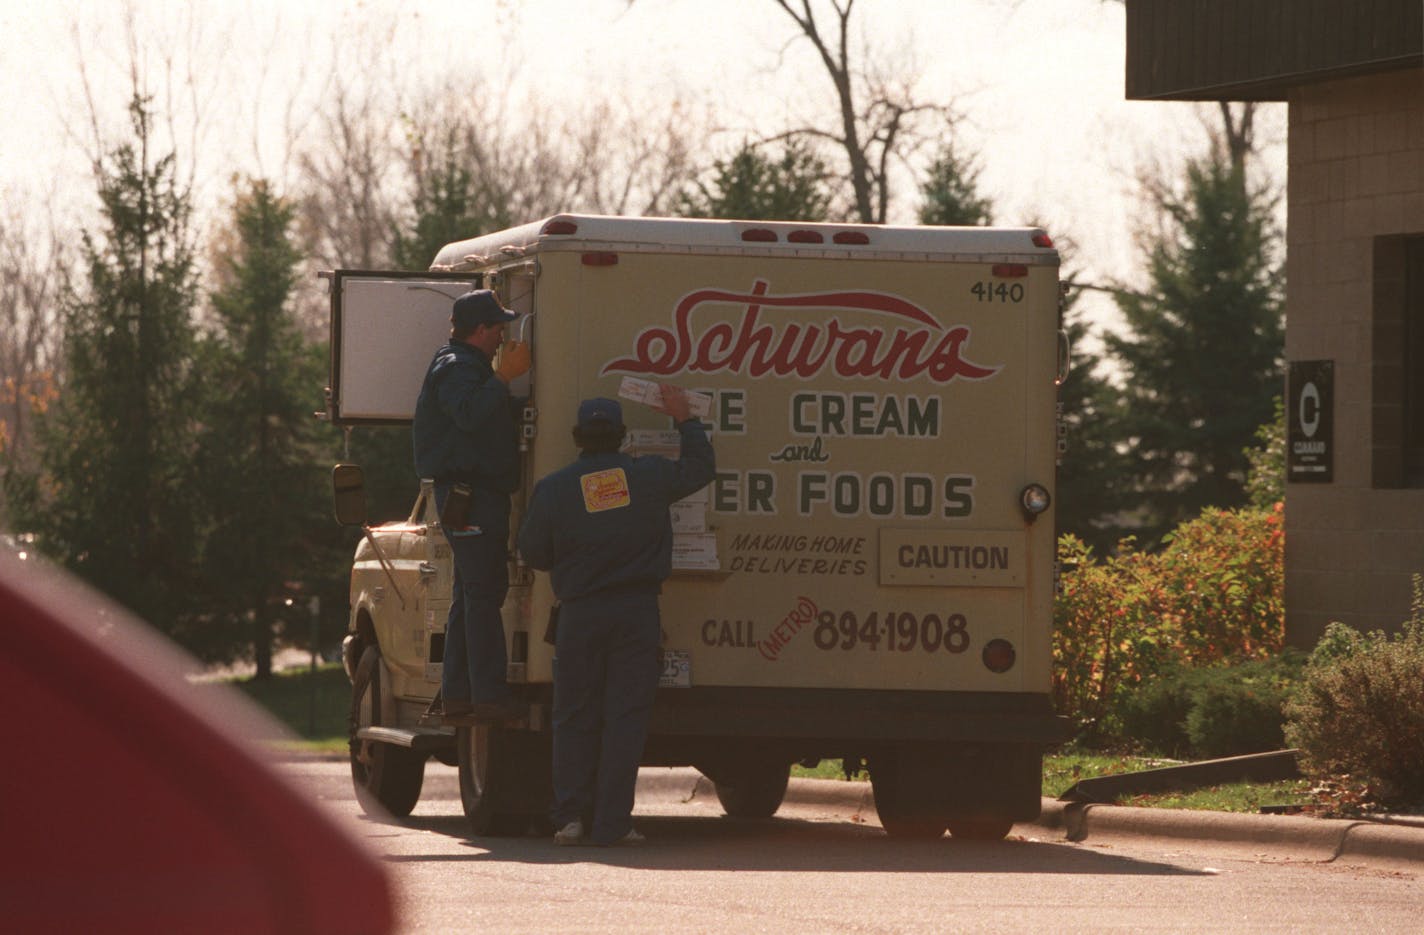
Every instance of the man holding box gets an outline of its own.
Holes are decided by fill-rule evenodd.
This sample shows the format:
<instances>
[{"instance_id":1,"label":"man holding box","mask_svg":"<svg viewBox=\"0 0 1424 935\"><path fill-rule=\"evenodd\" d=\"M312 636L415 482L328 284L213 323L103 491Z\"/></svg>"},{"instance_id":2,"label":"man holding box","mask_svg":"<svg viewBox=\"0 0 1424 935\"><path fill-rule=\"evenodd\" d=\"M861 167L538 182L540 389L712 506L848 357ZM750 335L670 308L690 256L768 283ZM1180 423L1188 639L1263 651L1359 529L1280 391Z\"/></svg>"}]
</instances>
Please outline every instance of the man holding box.
<instances>
[{"instance_id":1,"label":"man holding box","mask_svg":"<svg viewBox=\"0 0 1424 935\"><path fill-rule=\"evenodd\" d=\"M506 683L507 660L501 610L508 588L507 553L511 493L519 486L518 439L508 382L529 370L531 357L528 345L517 341L504 346L498 368L491 363L504 342L505 326L518 315L502 307L492 291L483 289L465 293L454 299L450 340L436 352L425 377L413 418L414 465L420 478L433 478L436 506L455 561L452 600L446 627L440 696L427 712L427 716L507 720L523 715L522 705L512 697Z\"/></svg>"},{"instance_id":2,"label":"man holding box","mask_svg":"<svg viewBox=\"0 0 1424 935\"><path fill-rule=\"evenodd\" d=\"M714 452L701 423L690 417L686 395L677 387L666 386L659 409L674 418L681 438L678 460L655 456L635 458L619 450L625 433L620 403L600 397L582 402L573 436L581 452L576 462L540 480L535 488L516 542L526 563L549 572L555 595L561 602L554 658L553 765L555 843L621 845L642 843L631 823L634 789L659 675L660 624L658 602L661 584L671 573L672 535L669 506L709 484L715 473Z\"/></svg>"}]
</instances>

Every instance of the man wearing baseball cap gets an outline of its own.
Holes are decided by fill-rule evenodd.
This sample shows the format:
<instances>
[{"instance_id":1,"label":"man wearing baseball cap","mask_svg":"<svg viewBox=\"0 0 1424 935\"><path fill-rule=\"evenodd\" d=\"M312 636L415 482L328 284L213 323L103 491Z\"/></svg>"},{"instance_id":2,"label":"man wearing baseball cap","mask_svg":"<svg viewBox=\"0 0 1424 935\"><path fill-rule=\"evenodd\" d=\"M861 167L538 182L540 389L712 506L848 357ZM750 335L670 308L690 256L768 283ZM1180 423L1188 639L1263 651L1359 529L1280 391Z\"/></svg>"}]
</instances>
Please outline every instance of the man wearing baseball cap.
<instances>
[{"instance_id":1,"label":"man wearing baseball cap","mask_svg":"<svg viewBox=\"0 0 1424 935\"><path fill-rule=\"evenodd\" d=\"M553 722L553 817L557 844L628 845L643 841L631 822L635 783L659 676L658 652L661 633L658 604L661 582L671 574L672 529L668 506L709 484L715 472L714 452L701 423L690 417L687 400L680 388L664 385L662 410L673 418L681 437L679 458L633 457L618 450L625 434L620 403L597 397L581 403L573 436L581 453L575 462L537 482L517 538L520 554L532 567L549 572L554 593L561 603L555 644Z\"/></svg>"},{"instance_id":2,"label":"man wearing baseball cap","mask_svg":"<svg viewBox=\"0 0 1424 935\"><path fill-rule=\"evenodd\" d=\"M509 382L530 369L531 352L525 342L504 343L505 326L518 314L502 307L492 290L482 289L464 293L453 301L450 340L434 354L417 401L412 428L416 472L422 478L433 478L436 506L455 561L452 600L446 627L440 695L426 714L447 719L466 717L489 720L516 719L524 714L522 702L512 696L507 685L505 638L500 610L508 588L507 556L511 493L519 486L520 470L515 412L519 403L510 397ZM503 344L497 367L491 363Z\"/></svg>"}]
</instances>

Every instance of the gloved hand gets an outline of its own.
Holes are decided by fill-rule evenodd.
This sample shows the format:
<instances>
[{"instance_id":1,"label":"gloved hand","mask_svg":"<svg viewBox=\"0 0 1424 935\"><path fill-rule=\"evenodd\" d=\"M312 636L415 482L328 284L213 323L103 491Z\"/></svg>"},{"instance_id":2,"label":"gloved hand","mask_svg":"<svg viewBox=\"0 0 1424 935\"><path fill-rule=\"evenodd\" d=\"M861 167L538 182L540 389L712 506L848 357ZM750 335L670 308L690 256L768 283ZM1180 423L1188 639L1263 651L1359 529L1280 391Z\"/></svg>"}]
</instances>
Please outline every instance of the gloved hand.
<instances>
[{"instance_id":1,"label":"gloved hand","mask_svg":"<svg viewBox=\"0 0 1424 935\"><path fill-rule=\"evenodd\" d=\"M660 385L661 397L661 405L653 408L659 411L671 416L675 424L679 424L691 418L690 407L685 391L679 386L665 383Z\"/></svg>"},{"instance_id":2,"label":"gloved hand","mask_svg":"<svg viewBox=\"0 0 1424 935\"><path fill-rule=\"evenodd\" d=\"M511 341L503 346L498 364L495 368L495 374L499 379L508 384L514 379L529 371L531 364L531 353L529 345L525 342Z\"/></svg>"}]
</instances>

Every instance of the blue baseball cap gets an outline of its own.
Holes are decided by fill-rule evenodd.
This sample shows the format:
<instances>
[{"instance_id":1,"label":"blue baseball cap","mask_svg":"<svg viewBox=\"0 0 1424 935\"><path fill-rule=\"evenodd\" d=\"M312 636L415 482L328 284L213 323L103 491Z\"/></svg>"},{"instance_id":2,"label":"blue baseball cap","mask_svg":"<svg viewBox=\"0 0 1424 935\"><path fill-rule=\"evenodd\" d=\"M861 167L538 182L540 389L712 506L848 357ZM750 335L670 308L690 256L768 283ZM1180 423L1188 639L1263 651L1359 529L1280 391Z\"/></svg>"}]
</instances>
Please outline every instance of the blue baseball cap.
<instances>
[{"instance_id":1,"label":"blue baseball cap","mask_svg":"<svg viewBox=\"0 0 1424 935\"><path fill-rule=\"evenodd\" d=\"M454 300L451 321L456 328L471 329L480 324L490 325L510 322L518 317L519 313L503 308L492 290L481 289L464 293Z\"/></svg>"},{"instance_id":2,"label":"blue baseball cap","mask_svg":"<svg viewBox=\"0 0 1424 935\"><path fill-rule=\"evenodd\" d=\"M623 428L621 405L616 400L600 397L584 400L580 405L578 411L578 427L582 429L590 428L595 421L605 423L614 428Z\"/></svg>"}]
</instances>

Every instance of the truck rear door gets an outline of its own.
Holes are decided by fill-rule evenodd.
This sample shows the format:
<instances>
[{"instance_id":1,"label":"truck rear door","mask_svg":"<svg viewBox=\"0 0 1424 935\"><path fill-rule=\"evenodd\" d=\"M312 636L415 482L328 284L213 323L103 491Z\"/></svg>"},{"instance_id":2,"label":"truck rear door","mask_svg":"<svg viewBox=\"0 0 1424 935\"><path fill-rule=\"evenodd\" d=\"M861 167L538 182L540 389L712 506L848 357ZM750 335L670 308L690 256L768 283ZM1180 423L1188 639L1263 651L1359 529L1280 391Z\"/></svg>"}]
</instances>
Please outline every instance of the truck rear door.
<instances>
[{"instance_id":1,"label":"truck rear door","mask_svg":"<svg viewBox=\"0 0 1424 935\"><path fill-rule=\"evenodd\" d=\"M339 270L331 272L331 384L328 388L327 417L336 425L409 423L424 375L433 352L448 338L452 300L463 292L484 286L481 274L455 273Z\"/></svg>"}]
</instances>

